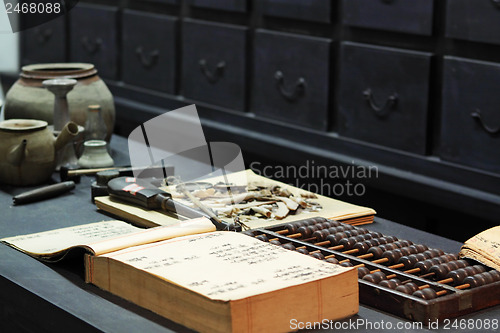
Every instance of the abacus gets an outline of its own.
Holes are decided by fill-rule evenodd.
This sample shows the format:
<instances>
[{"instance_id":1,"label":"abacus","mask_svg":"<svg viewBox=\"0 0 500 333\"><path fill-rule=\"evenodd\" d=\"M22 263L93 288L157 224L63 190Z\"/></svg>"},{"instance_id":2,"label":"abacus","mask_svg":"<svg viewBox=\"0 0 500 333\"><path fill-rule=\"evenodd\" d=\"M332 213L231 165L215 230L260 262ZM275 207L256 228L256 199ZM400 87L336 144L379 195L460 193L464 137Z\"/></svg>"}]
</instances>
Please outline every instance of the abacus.
<instances>
[{"instance_id":1,"label":"abacus","mask_svg":"<svg viewBox=\"0 0 500 333\"><path fill-rule=\"evenodd\" d=\"M340 222L319 217L283 224L267 228L250 230L243 232L262 241L271 243L289 250L296 251L335 264L357 268L360 293L360 302L407 319L428 323L432 321L461 316L500 303L500 272L468 260L459 259L457 255L434 248L429 248L423 244L414 244L409 240L404 240Z\"/></svg>"}]
</instances>

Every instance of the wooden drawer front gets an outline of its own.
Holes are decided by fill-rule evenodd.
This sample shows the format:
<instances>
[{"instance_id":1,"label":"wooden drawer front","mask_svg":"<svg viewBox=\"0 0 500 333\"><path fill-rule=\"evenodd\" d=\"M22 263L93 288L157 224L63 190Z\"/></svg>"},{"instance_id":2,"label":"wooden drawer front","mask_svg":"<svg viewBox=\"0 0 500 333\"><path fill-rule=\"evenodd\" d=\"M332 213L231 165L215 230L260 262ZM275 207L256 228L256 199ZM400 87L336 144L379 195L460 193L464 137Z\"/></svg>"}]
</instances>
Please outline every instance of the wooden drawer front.
<instances>
[{"instance_id":1,"label":"wooden drawer front","mask_svg":"<svg viewBox=\"0 0 500 333\"><path fill-rule=\"evenodd\" d=\"M330 40L321 38L315 38L257 30L255 37L254 69L252 107L252 111L258 115L321 130L327 130L328 110L329 74Z\"/></svg>"},{"instance_id":2,"label":"wooden drawer front","mask_svg":"<svg viewBox=\"0 0 500 333\"><path fill-rule=\"evenodd\" d=\"M500 1L496 0L448 0L447 5L446 32L446 36L448 37L473 41L483 42L496 44L500 44Z\"/></svg>"},{"instance_id":3,"label":"wooden drawer front","mask_svg":"<svg viewBox=\"0 0 500 333\"><path fill-rule=\"evenodd\" d=\"M117 8L103 6L79 4L78 6L71 10L71 60L77 62L86 62L94 64L97 69L100 76L109 79L117 79L118 72L117 59Z\"/></svg>"},{"instance_id":4,"label":"wooden drawer front","mask_svg":"<svg viewBox=\"0 0 500 333\"><path fill-rule=\"evenodd\" d=\"M183 61L182 70L183 92L184 96L197 100L233 109L243 111L245 106L245 73L247 28L229 25L217 24L185 19L183 26Z\"/></svg>"},{"instance_id":5,"label":"wooden drawer front","mask_svg":"<svg viewBox=\"0 0 500 333\"><path fill-rule=\"evenodd\" d=\"M433 9L433 0L343 0L343 24L366 28L370 28L423 35L432 35Z\"/></svg>"},{"instance_id":6,"label":"wooden drawer front","mask_svg":"<svg viewBox=\"0 0 500 333\"><path fill-rule=\"evenodd\" d=\"M327 23L331 21L331 0L261 0L262 11L264 15L291 18L303 20L323 22Z\"/></svg>"},{"instance_id":7,"label":"wooden drawer front","mask_svg":"<svg viewBox=\"0 0 500 333\"><path fill-rule=\"evenodd\" d=\"M500 173L500 96L498 92L500 85L500 64L476 61L452 57L445 57L444 66L441 133L441 145L440 154L443 159L486 170Z\"/></svg>"},{"instance_id":8,"label":"wooden drawer front","mask_svg":"<svg viewBox=\"0 0 500 333\"><path fill-rule=\"evenodd\" d=\"M237 12L246 12L247 8L247 0L219 0L215 1L211 0L189 0L189 2L192 6L199 7L223 10Z\"/></svg>"},{"instance_id":9,"label":"wooden drawer front","mask_svg":"<svg viewBox=\"0 0 500 333\"><path fill-rule=\"evenodd\" d=\"M177 19L168 16L143 13L136 11L126 10L123 15L122 36L122 77L124 82L152 89L171 93L175 92L176 45L175 41L176 25Z\"/></svg>"},{"instance_id":10,"label":"wooden drawer front","mask_svg":"<svg viewBox=\"0 0 500 333\"><path fill-rule=\"evenodd\" d=\"M59 17L59 18L49 21L48 22L22 32L22 65L38 63L53 63L66 62L66 30L65 17Z\"/></svg>"},{"instance_id":11,"label":"wooden drawer front","mask_svg":"<svg viewBox=\"0 0 500 333\"><path fill-rule=\"evenodd\" d=\"M426 136L430 63L431 56L427 53L371 46L345 42L341 48L341 63L338 126L341 135L372 143L420 154L425 154Z\"/></svg>"}]
</instances>

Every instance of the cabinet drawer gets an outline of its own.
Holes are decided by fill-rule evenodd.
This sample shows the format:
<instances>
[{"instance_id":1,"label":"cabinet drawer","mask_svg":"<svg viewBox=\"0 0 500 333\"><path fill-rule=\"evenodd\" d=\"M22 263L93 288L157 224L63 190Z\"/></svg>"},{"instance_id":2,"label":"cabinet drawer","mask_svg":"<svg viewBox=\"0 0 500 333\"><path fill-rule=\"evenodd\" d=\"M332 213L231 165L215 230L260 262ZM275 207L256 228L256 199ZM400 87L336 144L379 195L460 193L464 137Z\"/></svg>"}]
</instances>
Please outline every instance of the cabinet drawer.
<instances>
[{"instance_id":1,"label":"cabinet drawer","mask_svg":"<svg viewBox=\"0 0 500 333\"><path fill-rule=\"evenodd\" d=\"M58 17L58 18L43 24L24 31L21 33L22 57L22 65L38 63L53 63L66 62L66 31L67 31L64 17Z\"/></svg>"},{"instance_id":2,"label":"cabinet drawer","mask_svg":"<svg viewBox=\"0 0 500 333\"><path fill-rule=\"evenodd\" d=\"M123 15L122 34L122 75L123 81L127 83L170 93L175 93L176 44L175 39L177 19L169 16L152 14L129 10L125 10Z\"/></svg>"},{"instance_id":3,"label":"cabinet drawer","mask_svg":"<svg viewBox=\"0 0 500 333\"><path fill-rule=\"evenodd\" d=\"M330 40L321 38L316 38L273 32L262 30L257 30L255 38L252 110L257 115L316 129L327 130L328 107Z\"/></svg>"},{"instance_id":4,"label":"cabinet drawer","mask_svg":"<svg viewBox=\"0 0 500 333\"><path fill-rule=\"evenodd\" d=\"M341 63L338 124L339 134L368 142L424 155L426 146L426 125L427 121L430 66L431 55L426 53L345 42L341 47Z\"/></svg>"},{"instance_id":5,"label":"cabinet drawer","mask_svg":"<svg viewBox=\"0 0 500 333\"><path fill-rule=\"evenodd\" d=\"M245 79L247 28L237 26L211 23L193 20L185 20L183 26L183 60L182 71L183 93L186 97L236 110L243 111L245 106Z\"/></svg>"},{"instance_id":6,"label":"cabinet drawer","mask_svg":"<svg viewBox=\"0 0 500 333\"><path fill-rule=\"evenodd\" d=\"M211 0L189 0L190 5L197 7L209 8L213 9L217 9L236 12L246 12L247 8L247 0L219 0L215 1Z\"/></svg>"},{"instance_id":7,"label":"cabinet drawer","mask_svg":"<svg viewBox=\"0 0 500 333\"><path fill-rule=\"evenodd\" d=\"M441 139L440 154L442 159L493 172L500 173L500 96L497 91L500 84L500 64L484 62L452 57L445 57L444 66L442 106Z\"/></svg>"},{"instance_id":8,"label":"cabinet drawer","mask_svg":"<svg viewBox=\"0 0 500 333\"><path fill-rule=\"evenodd\" d=\"M323 22L327 23L331 21L331 0L261 0L261 9L263 14L265 15L290 18L303 20Z\"/></svg>"},{"instance_id":9,"label":"cabinet drawer","mask_svg":"<svg viewBox=\"0 0 500 333\"><path fill-rule=\"evenodd\" d=\"M97 69L100 76L109 79L117 79L118 73L117 60L117 19L118 9L113 7L80 4L70 11L71 31L71 60L75 62L85 62L94 64Z\"/></svg>"},{"instance_id":10,"label":"cabinet drawer","mask_svg":"<svg viewBox=\"0 0 500 333\"><path fill-rule=\"evenodd\" d=\"M347 25L384 30L424 35L432 35L433 9L433 0L343 0L343 23Z\"/></svg>"},{"instance_id":11,"label":"cabinet drawer","mask_svg":"<svg viewBox=\"0 0 500 333\"><path fill-rule=\"evenodd\" d=\"M447 5L446 32L446 37L496 44L500 44L500 1L496 0L448 0Z\"/></svg>"}]
</instances>

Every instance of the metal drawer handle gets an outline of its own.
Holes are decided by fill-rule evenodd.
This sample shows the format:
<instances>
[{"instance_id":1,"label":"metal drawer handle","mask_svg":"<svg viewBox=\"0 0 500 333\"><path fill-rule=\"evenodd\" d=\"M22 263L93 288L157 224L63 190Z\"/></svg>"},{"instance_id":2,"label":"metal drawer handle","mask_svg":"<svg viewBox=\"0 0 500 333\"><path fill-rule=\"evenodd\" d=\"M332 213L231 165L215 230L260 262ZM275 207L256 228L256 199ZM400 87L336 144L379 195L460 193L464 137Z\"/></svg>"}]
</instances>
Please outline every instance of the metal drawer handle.
<instances>
[{"instance_id":1,"label":"metal drawer handle","mask_svg":"<svg viewBox=\"0 0 500 333\"><path fill-rule=\"evenodd\" d=\"M42 30L38 28L37 27L34 31L35 35L36 35L36 39L39 44L45 44L51 37L53 33L53 30L51 29L46 29Z\"/></svg>"},{"instance_id":2,"label":"metal drawer handle","mask_svg":"<svg viewBox=\"0 0 500 333\"><path fill-rule=\"evenodd\" d=\"M274 76L276 80L278 89L282 96L286 99L293 102L299 99L305 92L306 80L302 77L300 77L295 84L291 91L287 91L284 82L284 74L280 71L276 71Z\"/></svg>"},{"instance_id":3,"label":"metal drawer handle","mask_svg":"<svg viewBox=\"0 0 500 333\"><path fill-rule=\"evenodd\" d=\"M500 126L495 128L490 126L486 125L481 115L481 113L479 109L476 109L475 111L471 113L471 117L475 119L486 132L492 135L495 135L500 133Z\"/></svg>"},{"instance_id":4,"label":"metal drawer handle","mask_svg":"<svg viewBox=\"0 0 500 333\"><path fill-rule=\"evenodd\" d=\"M155 50L151 51L147 56L143 50L142 46L140 46L136 48L136 53L143 67L148 68L152 67L157 63L159 55L159 50Z\"/></svg>"},{"instance_id":5,"label":"metal drawer handle","mask_svg":"<svg viewBox=\"0 0 500 333\"><path fill-rule=\"evenodd\" d=\"M92 41L87 37L85 37L87 36L83 37L81 41L84 48L87 52L87 53L91 55L97 53L100 49L103 43L101 38L96 38L96 39Z\"/></svg>"},{"instance_id":6,"label":"metal drawer handle","mask_svg":"<svg viewBox=\"0 0 500 333\"><path fill-rule=\"evenodd\" d=\"M498 8L496 9L500 9L500 0L491 0L492 4Z\"/></svg>"},{"instance_id":7,"label":"metal drawer handle","mask_svg":"<svg viewBox=\"0 0 500 333\"><path fill-rule=\"evenodd\" d=\"M199 62L200 69L202 73L207 79L210 83L216 83L219 79L223 77L224 73L224 70L226 65L224 61L220 61L216 66L212 73L208 68L206 59L200 59Z\"/></svg>"},{"instance_id":8,"label":"metal drawer handle","mask_svg":"<svg viewBox=\"0 0 500 333\"><path fill-rule=\"evenodd\" d=\"M389 115L390 111L396 107L399 97L397 93L390 95L382 106L379 106L375 103L372 90L368 87L363 93L364 98L366 99L370 107L374 112L376 116L383 118Z\"/></svg>"}]
</instances>

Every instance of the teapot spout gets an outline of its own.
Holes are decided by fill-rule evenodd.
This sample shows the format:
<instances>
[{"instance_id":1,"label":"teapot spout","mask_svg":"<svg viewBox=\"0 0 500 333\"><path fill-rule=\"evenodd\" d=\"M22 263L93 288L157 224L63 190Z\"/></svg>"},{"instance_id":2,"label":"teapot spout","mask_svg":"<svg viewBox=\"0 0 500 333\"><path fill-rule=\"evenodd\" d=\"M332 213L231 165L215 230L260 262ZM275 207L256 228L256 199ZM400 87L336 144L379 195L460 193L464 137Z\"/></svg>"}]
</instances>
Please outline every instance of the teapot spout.
<instances>
[{"instance_id":1,"label":"teapot spout","mask_svg":"<svg viewBox=\"0 0 500 333\"><path fill-rule=\"evenodd\" d=\"M69 121L63 128L57 138L54 145L56 151L60 150L63 147L77 136L79 131L76 123Z\"/></svg>"},{"instance_id":2,"label":"teapot spout","mask_svg":"<svg viewBox=\"0 0 500 333\"><path fill-rule=\"evenodd\" d=\"M8 153L7 157L7 161L12 165L17 167L21 165L24 160L26 156L27 151L26 147L27 145L27 141L25 138L20 144L13 147L12 147Z\"/></svg>"}]
</instances>

